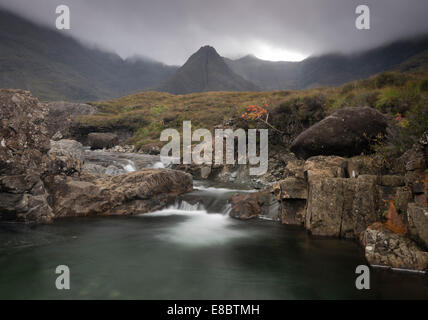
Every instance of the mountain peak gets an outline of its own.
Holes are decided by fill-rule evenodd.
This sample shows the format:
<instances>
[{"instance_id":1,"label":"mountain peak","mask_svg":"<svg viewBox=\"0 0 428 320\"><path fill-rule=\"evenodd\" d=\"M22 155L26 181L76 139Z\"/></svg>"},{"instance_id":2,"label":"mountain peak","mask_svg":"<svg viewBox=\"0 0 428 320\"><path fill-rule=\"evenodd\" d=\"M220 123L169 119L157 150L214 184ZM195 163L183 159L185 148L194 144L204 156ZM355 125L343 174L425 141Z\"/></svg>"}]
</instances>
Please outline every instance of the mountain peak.
<instances>
[{"instance_id":1,"label":"mountain peak","mask_svg":"<svg viewBox=\"0 0 428 320\"><path fill-rule=\"evenodd\" d=\"M202 47L188 59L186 63L169 79L155 89L159 91L163 91L175 94L182 94L198 92L215 91L254 91L259 90L255 85L236 74L229 68L222 57L217 52L214 47L206 45Z\"/></svg>"}]
</instances>

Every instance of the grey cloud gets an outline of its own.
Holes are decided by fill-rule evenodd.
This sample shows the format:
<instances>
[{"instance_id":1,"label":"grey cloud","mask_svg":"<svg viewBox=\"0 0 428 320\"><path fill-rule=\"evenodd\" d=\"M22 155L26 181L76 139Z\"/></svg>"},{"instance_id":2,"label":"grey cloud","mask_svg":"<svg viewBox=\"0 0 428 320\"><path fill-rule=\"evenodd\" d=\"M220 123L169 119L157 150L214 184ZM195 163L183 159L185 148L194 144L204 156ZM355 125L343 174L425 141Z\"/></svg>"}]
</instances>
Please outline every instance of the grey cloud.
<instances>
[{"instance_id":1,"label":"grey cloud","mask_svg":"<svg viewBox=\"0 0 428 320\"><path fill-rule=\"evenodd\" d=\"M336 51L349 52L376 46L399 38L428 32L427 0L402 1L398 0L240 0L93 0L0 0L0 5L35 21L53 27L55 19L55 7L60 4L70 5L72 30L66 31L83 42L117 52L123 57L141 55L170 64L182 64L189 55L205 44L213 45L222 55L234 57L250 53L256 54L261 45L292 51L307 55ZM360 4L368 4L371 10L371 31L360 31L355 28L355 7Z\"/></svg>"}]
</instances>

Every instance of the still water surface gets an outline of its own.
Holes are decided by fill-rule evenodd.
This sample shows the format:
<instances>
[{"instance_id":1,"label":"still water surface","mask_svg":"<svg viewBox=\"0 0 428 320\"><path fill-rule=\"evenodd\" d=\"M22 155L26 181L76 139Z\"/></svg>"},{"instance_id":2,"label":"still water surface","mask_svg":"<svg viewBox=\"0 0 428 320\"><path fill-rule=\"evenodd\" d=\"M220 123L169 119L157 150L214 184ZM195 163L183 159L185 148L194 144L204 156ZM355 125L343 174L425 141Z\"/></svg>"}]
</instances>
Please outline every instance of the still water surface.
<instances>
[{"instance_id":1,"label":"still water surface","mask_svg":"<svg viewBox=\"0 0 428 320\"><path fill-rule=\"evenodd\" d=\"M227 200L234 191L226 188L199 185L198 190L186 196L184 201L161 211L140 216L64 219L47 226L0 225L0 299L346 299L407 298L428 298L428 278L424 276L377 270L371 270L371 290L360 291L355 289L355 267L365 263L362 249L353 241L313 238L300 228L280 225L274 222L257 220L244 222L231 219L227 214ZM59 265L67 265L71 271L71 291L58 291L55 287L55 268Z\"/></svg>"}]
</instances>

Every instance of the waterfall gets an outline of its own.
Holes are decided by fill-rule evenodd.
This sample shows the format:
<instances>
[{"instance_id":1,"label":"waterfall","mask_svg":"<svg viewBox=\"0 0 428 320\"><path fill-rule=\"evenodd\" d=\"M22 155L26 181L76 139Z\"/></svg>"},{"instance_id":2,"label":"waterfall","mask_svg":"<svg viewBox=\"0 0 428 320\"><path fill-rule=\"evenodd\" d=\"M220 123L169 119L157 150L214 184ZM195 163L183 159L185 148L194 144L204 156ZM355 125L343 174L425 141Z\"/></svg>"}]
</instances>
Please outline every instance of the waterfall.
<instances>
[{"instance_id":1,"label":"waterfall","mask_svg":"<svg viewBox=\"0 0 428 320\"><path fill-rule=\"evenodd\" d=\"M127 163L128 162L127 164L123 166L123 169L127 172L134 172L136 171L136 167L134 162L132 160L126 159Z\"/></svg>"}]
</instances>

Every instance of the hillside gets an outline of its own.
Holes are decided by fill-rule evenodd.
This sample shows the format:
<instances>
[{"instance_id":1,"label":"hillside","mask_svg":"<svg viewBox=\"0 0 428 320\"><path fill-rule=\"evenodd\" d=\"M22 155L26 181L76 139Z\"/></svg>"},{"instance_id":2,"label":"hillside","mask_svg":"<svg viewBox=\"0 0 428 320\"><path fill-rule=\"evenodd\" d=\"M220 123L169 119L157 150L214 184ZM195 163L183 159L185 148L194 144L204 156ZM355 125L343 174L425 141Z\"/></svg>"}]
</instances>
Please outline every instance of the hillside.
<instances>
[{"instance_id":1,"label":"hillside","mask_svg":"<svg viewBox=\"0 0 428 320\"><path fill-rule=\"evenodd\" d=\"M191 56L183 66L170 78L155 88L155 90L175 94L183 94L199 92L218 91L254 91L259 89L256 86L233 72L226 64L224 60L216 51L213 47L208 46L204 46Z\"/></svg>"},{"instance_id":2,"label":"hillside","mask_svg":"<svg viewBox=\"0 0 428 320\"><path fill-rule=\"evenodd\" d=\"M0 88L17 88L29 90L42 100L60 100L83 101L113 98L137 92L154 85L169 77L177 68L164 65L160 63L142 59L123 60L117 55L86 47L63 33L39 26L8 12L0 10Z\"/></svg>"},{"instance_id":3,"label":"hillside","mask_svg":"<svg viewBox=\"0 0 428 320\"><path fill-rule=\"evenodd\" d=\"M143 92L113 100L91 103L100 110L99 114L79 117L73 121L83 132L98 131L112 131L116 128L128 128L132 133L132 137L128 142L138 145L153 144L160 145L159 137L162 130L168 128L181 128L183 120L191 120L194 127L212 129L217 125L232 118L238 120L248 105L264 106L270 113L270 122L277 128L285 132L292 126L298 125L303 127L320 120L327 114L339 108L351 106L368 106L390 115L392 120L399 115L404 132L404 136L398 136L397 148L403 149L411 145L413 137L419 137L424 130L428 130L428 74L383 73L364 80L351 82L339 87L325 87L296 91L287 90L264 92L213 92L179 95L157 92ZM240 122L239 126L245 128L250 123ZM293 137L286 137L281 144Z\"/></svg>"},{"instance_id":4,"label":"hillside","mask_svg":"<svg viewBox=\"0 0 428 320\"><path fill-rule=\"evenodd\" d=\"M251 55L237 60L225 59L230 68L236 73L265 90L293 89L298 90L320 86L336 86L355 80L364 79L372 75L389 70L409 71L411 69L427 70L422 65L427 65L428 36L397 41L390 44L369 50L347 55L341 54L327 54L308 58L300 62L274 62L261 60ZM405 67L407 59L413 59L407 63L413 67ZM401 69L396 67L402 65Z\"/></svg>"}]
</instances>

